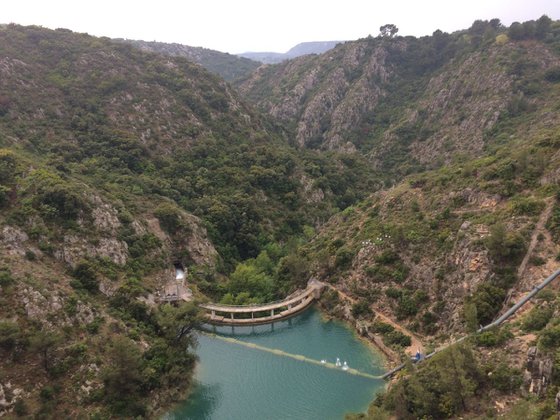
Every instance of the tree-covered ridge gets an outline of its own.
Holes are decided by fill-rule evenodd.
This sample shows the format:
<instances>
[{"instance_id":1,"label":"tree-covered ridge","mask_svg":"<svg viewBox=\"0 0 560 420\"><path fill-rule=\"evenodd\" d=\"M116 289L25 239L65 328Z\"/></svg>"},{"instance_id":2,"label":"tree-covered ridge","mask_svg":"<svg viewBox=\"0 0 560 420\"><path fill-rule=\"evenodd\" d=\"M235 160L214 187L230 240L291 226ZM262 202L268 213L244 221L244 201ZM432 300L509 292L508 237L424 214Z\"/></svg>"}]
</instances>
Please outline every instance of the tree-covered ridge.
<instances>
[{"instance_id":1,"label":"tree-covered ridge","mask_svg":"<svg viewBox=\"0 0 560 420\"><path fill-rule=\"evenodd\" d=\"M248 75L259 67L261 63L248 58L221 52L201 47L194 47L173 43L154 42L131 40L122 40L146 51L150 51L162 54L185 57L189 60L198 64L229 82L233 82L238 79L247 77Z\"/></svg>"},{"instance_id":2,"label":"tree-covered ridge","mask_svg":"<svg viewBox=\"0 0 560 420\"><path fill-rule=\"evenodd\" d=\"M343 208L363 195L372 184L373 177L367 174L363 159L340 157L333 154L328 157L313 153L298 154L284 140L278 129L247 107L225 83L201 68L181 58L170 58L142 52L128 45L69 32L9 26L0 32L3 41L0 45L4 59L1 96L2 100L2 145L19 147L32 154L38 154L49 167L63 173L79 176L87 183L112 190L121 199L152 195L164 196L204 219L213 238L227 264L257 255L260 248L268 242L283 239L329 216L336 207ZM304 190L318 194L320 200L307 200ZM315 212L306 212L305 207L314 208Z\"/></svg>"},{"instance_id":3,"label":"tree-covered ridge","mask_svg":"<svg viewBox=\"0 0 560 420\"><path fill-rule=\"evenodd\" d=\"M346 43L323 56L299 59L257 71L252 98L263 98L274 119L260 115L222 80L182 58L146 53L124 44L65 31L7 25L0 32L0 353L10 364L6 377L30 376L34 366L41 366L37 382L23 389L29 405L14 407L20 414L45 412L61 416L83 415L82 409L102 416L151 415L170 400L179 377L190 374L193 364L191 330L199 320L193 306L156 308L151 299L172 276L173 262L185 264L195 294L235 305L274 300L304 285L311 275L332 283L355 301L346 309L333 293L326 293L324 302L355 318L395 349L410 344L410 337L373 316L372 308L388 314L434 346L493 319L503 307L555 267L559 248L559 76L558 23L544 19L503 28L497 21L477 21L469 30L418 39L397 37L389 27L386 36ZM458 415L485 390L512 385L482 379L480 364L467 348L433 362L457 362L456 381L439 368L401 384L378 405L387 412L402 404L410 417L432 411L440 417ZM542 331L537 340L548 355L557 343L556 306L549 302L507 333L493 332L477 339L476 358L486 348L507 343L515 350L518 331ZM279 81L268 100L265 96L272 76ZM425 383L436 384L424 394L417 389ZM140 403L156 394L153 408ZM66 412L76 399L80 406Z\"/></svg>"},{"instance_id":4,"label":"tree-covered ridge","mask_svg":"<svg viewBox=\"0 0 560 420\"><path fill-rule=\"evenodd\" d=\"M474 157L479 155L485 144L486 132L492 129L500 118L516 112L516 108L528 105L539 96L534 89L558 71L559 24L544 16L538 20L505 27L496 19L489 21L476 21L470 29L449 34L436 30L432 36L421 37L379 36L346 43L320 56L303 57L273 66L262 67L239 85L240 91L260 108L287 124L300 145L311 148L357 151L368 156L374 166L386 172L401 175L447 163L455 153L467 153Z\"/></svg>"},{"instance_id":5,"label":"tree-covered ridge","mask_svg":"<svg viewBox=\"0 0 560 420\"><path fill-rule=\"evenodd\" d=\"M8 25L0 30L0 310L2 360L10 362L0 383L18 414L43 412L50 416L81 416L86 412L105 417L151 415L185 393L194 364L191 330L198 321L195 307L154 307L153 298L173 276L172 263L178 260L188 267L192 282L214 299L267 300L295 288L292 272L304 272L290 254L289 239L307 233L337 210L362 198L375 184L362 158L295 151L285 139L282 130L247 106L225 82L186 60L142 52L130 46L67 31ZM12 398L5 379L14 385L23 398ZM33 385L23 385L41 363Z\"/></svg>"}]
</instances>

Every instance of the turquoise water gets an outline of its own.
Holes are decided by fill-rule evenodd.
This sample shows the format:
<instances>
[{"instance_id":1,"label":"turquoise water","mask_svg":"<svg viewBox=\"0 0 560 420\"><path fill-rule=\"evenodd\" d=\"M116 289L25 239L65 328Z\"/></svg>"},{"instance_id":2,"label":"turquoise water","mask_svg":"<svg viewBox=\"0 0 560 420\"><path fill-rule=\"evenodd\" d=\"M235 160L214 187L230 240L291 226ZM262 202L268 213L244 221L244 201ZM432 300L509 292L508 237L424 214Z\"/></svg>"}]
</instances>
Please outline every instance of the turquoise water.
<instances>
[{"instance_id":1,"label":"turquoise water","mask_svg":"<svg viewBox=\"0 0 560 420\"><path fill-rule=\"evenodd\" d=\"M196 384L188 400L167 416L168 419L257 420L293 419L314 420L342 419L347 412L364 412L377 391L385 386L384 381L350 374L340 369L334 369L230 342L200 334L197 352L200 358L196 373ZM382 358L356 337L342 322L322 320L319 310L311 309L284 322L252 327L209 327L211 332L261 346L304 356L316 360L325 359L333 364L337 357L347 362L350 367L372 375L383 374Z\"/></svg>"}]
</instances>

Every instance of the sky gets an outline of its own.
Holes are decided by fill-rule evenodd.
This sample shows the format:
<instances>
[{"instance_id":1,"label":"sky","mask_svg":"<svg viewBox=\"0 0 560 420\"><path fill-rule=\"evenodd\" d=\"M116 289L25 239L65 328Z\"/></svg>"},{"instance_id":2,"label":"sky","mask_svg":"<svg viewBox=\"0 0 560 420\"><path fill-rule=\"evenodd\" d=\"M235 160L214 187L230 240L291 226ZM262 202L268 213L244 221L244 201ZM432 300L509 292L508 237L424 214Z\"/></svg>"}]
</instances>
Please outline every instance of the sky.
<instances>
[{"instance_id":1,"label":"sky","mask_svg":"<svg viewBox=\"0 0 560 420\"><path fill-rule=\"evenodd\" d=\"M164 42L174 42L192 46L198 46L234 54L249 51L264 51L285 52L300 42L352 40L378 34L380 25L390 23L397 25L400 35L428 36L438 29L447 32L469 28L474 20L498 18L508 27L512 22L536 19L545 14L555 20L560 19L560 0L321 0L277 0L273 2L260 0L1 0L0 23L15 23L25 25L37 25L49 28L65 28L91 35Z\"/></svg>"}]
</instances>

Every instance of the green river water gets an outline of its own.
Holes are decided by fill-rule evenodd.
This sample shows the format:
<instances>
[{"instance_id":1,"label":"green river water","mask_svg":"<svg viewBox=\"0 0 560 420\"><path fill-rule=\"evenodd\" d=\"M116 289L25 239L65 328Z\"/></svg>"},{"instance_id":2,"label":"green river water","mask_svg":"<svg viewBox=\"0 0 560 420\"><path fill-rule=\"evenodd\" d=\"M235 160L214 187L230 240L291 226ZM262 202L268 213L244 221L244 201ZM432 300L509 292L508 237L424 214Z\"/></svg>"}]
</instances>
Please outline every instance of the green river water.
<instances>
[{"instance_id":1,"label":"green river water","mask_svg":"<svg viewBox=\"0 0 560 420\"><path fill-rule=\"evenodd\" d=\"M209 331L220 336L199 335L197 353L200 359L195 374L196 384L188 400L178 406L166 419L259 420L292 419L315 420L343 419L346 412L364 412L377 391L384 387L385 381L371 377L383 373L382 358L356 336L347 326L340 322L323 320L319 311L313 308L286 321L254 327L210 327ZM346 361L350 369L346 371L333 367L337 357L342 362ZM315 361L326 360L324 365Z\"/></svg>"}]
</instances>

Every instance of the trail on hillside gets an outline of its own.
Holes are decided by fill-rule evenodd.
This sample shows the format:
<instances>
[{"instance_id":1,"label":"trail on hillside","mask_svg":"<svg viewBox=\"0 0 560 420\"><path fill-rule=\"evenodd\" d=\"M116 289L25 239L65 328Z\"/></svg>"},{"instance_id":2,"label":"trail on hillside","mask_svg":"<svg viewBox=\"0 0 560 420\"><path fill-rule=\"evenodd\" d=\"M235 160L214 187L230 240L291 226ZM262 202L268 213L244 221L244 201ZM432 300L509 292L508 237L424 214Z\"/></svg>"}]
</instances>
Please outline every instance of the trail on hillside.
<instances>
[{"instance_id":1,"label":"trail on hillside","mask_svg":"<svg viewBox=\"0 0 560 420\"><path fill-rule=\"evenodd\" d=\"M539 233L549 237L549 234L545 226L551 215L554 205L554 199L550 196L546 201L546 206L539 218L531 235L531 239L526 253L517 271L517 275L518 281L516 285L509 290L501 309L495 319L510 305L510 303L516 292L522 290L526 282L523 277L527 268L528 263L539 241Z\"/></svg>"},{"instance_id":2,"label":"trail on hillside","mask_svg":"<svg viewBox=\"0 0 560 420\"><path fill-rule=\"evenodd\" d=\"M526 253L518 269L517 274L519 280L522 284L522 278L525 271L530 258L539 240L539 234L543 233L543 235L547 233L545 226L551 215L554 205L554 201L552 197L547 199L545 208L541 214L532 234L530 243Z\"/></svg>"},{"instance_id":3,"label":"trail on hillside","mask_svg":"<svg viewBox=\"0 0 560 420\"><path fill-rule=\"evenodd\" d=\"M415 355L418 350L423 354L425 353L423 344L419 337L409 330L395 321L375 309L370 304L370 308L374 314L384 322L391 325L397 330L411 337L411 345L403 349L409 355ZM337 292L341 296L345 299L355 304L357 300L343 291L338 288L334 285L328 283L324 283L331 289Z\"/></svg>"}]
</instances>

